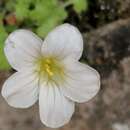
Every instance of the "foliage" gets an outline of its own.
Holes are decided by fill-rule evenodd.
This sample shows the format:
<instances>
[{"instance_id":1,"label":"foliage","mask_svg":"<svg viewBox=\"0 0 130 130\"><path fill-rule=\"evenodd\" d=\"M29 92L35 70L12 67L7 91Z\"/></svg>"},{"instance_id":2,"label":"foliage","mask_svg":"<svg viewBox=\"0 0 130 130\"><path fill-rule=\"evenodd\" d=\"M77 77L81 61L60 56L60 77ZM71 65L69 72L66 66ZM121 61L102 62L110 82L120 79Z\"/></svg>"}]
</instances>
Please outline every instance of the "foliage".
<instances>
[{"instance_id":1,"label":"foliage","mask_svg":"<svg viewBox=\"0 0 130 130\"><path fill-rule=\"evenodd\" d=\"M7 36L7 34L2 23L0 25L0 32L1 30L0 39L0 69L5 70L10 68L10 67L5 57L4 52L3 53L4 44L3 44L5 39Z\"/></svg>"},{"instance_id":2,"label":"foliage","mask_svg":"<svg viewBox=\"0 0 130 130\"><path fill-rule=\"evenodd\" d=\"M3 52L3 48L5 39L7 36L7 34L13 31L18 28L26 28L30 29L36 33L41 37L44 38L47 34L50 31L56 26L64 22L68 15L68 13L66 9L67 6L72 5L73 5L73 9L77 12L77 15L79 15L88 8L88 4L87 0L16 0L12 1L8 0L5 2L4 0L3 3L4 7L0 7L3 17L0 18L0 69L9 69L9 66L6 60ZM3 23L4 20L4 25Z\"/></svg>"},{"instance_id":3,"label":"foliage","mask_svg":"<svg viewBox=\"0 0 130 130\"><path fill-rule=\"evenodd\" d=\"M86 10L87 8L88 10L88 2L85 0L71 0L74 6L74 8L78 13L82 13L81 12Z\"/></svg>"}]
</instances>

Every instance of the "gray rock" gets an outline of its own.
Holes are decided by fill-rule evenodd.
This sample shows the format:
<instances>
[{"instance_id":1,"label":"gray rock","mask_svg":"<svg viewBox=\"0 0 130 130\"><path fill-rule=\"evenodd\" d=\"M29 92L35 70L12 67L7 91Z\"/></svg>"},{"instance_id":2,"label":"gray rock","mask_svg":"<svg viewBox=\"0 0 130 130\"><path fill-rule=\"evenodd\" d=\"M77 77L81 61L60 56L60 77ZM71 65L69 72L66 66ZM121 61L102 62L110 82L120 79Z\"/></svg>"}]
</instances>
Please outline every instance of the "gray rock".
<instances>
[{"instance_id":1,"label":"gray rock","mask_svg":"<svg viewBox=\"0 0 130 130\"><path fill-rule=\"evenodd\" d=\"M128 20L120 20L113 23L107 25L103 27L93 31L88 34L84 34L84 42L85 40L84 48L83 59L84 59L92 65L99 69L100 72L102 72L102 74L107 75L114 69L118 68L119 64L120 61L125 57L129 56L130 54L130 19L126 19Z\"/></svg>"}]
</instances>

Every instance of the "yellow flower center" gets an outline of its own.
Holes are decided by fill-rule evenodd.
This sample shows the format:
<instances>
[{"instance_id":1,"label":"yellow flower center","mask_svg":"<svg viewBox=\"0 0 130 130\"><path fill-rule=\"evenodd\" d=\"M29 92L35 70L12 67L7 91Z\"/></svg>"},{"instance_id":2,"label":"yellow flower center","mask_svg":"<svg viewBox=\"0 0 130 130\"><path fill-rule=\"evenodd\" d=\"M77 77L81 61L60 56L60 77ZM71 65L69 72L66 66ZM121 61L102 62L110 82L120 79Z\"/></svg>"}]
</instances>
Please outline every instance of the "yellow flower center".
<instances>
[{"instance_id":1,"label":"yellow flower center","mask_svg":"<svg viewBox=\"0 0 130 130\"><path fill-rule=\"evenodd\" d=\"M37 71L41 79L42 78L43 80L47 80L47 82L50 81L59 82L60 80L60 82L64 80L64 65L62 64L61 63L57 58L53 57L43 57L39 59L37 63L38 63Z\"/></svg>"}]
</instances>

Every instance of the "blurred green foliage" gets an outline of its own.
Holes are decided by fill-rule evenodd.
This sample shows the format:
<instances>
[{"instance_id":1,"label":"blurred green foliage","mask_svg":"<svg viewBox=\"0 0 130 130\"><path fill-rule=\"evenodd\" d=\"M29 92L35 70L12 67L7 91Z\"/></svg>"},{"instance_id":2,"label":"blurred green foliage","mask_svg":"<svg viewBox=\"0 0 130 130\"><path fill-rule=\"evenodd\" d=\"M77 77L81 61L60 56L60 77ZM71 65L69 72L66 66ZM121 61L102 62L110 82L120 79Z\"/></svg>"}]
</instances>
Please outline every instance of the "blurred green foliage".
<instances>
[{"instance_id":1,"label":"blurred green foliage","mask_svg":"<svg viewBox=\"0 0 130 130\"><path fill-rule=\"evenodd\" d=\"M87 9L87 4L86 0L69 0L65 2L64 2L57 0L16 0L15 8L16 18L20 21L28 20L34 23L35 27L34 30L39 36L44 37L45 37L47 33L51 30L57 25L63 22L67 17L67 11L65 9L65 5L71 5L71 3L74 7L75 11L77 11L79 14L86 9Z\"/></svg>"},{"instance_id":2,"label":"blurred green foliage","mask_svg":"<svg viewBox=\"0 0 130 130\"><path fill-rule=\"evenodd\" d=\"M50 31L56 26L64 22L68 15L68 13L66 9L66 7L72 5L74 10L77 12L77 15L80 15L82 11L83 11L87 10L88 6L88 4L87 0L8 0L4 1L2 0L4 6L1 6L0 4L0 12L1 10L0 19L0 70L4 70L2 69L8 70L10 67L4 55L3 49L4 45L4 42L8 34L18 28L26 28L30 29L34 32L38 34L40 37L44 38L47 34Z\"/></svg>"},{"instance_id":3,"label":"blurred green foliage","mask_svg":"<svg viewBox=\"0 0 130 130\"><path fill-rule=\"evenodd\" d=\"M69 0L72 1L72 2L74 6L74 8L77 13L82 13L80 12L84 11L88 9L88 2L85 0Z\"/></svg>"},{"instance_id":4,"label":"blurred green foliage","mask_svg":"<svg viewBox=\"0 0 130 130\"><path fill-rule=\"evenodd\" d=\"M9 69L10 67L5 57L3 47L4 49L4 44L3 43L5 39L7 36L7 32L6 32L4 27L3 24L0 24L0 34L1 32L0 37L0 69L5 70L5 69Z\"/></svg>"},{"instance_id":5,"label":"blurred green foliage","mask_svg":"<svg viewBox=\"0 0 130 130\"><path fill-rule=\"evenodd\" d=\"M5 70L10 68L10 67L5 57L4 52L4 48L3 50L4 46L4 41L6 38L8 34L7 33L4 27L2 19L3 19L3 15L1 13L0 16L0 69Z\"/></svg>"}]
</instances>

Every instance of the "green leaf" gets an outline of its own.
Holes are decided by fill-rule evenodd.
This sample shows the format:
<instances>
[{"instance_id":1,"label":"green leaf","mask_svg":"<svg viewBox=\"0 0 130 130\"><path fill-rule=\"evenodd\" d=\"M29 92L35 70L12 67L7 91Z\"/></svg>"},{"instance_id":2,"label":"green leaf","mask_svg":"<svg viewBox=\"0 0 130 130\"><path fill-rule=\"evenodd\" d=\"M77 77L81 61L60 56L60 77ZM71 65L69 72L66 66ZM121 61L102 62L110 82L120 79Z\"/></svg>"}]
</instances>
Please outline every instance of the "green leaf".
<instances>
[{"instance_id":1,"label":"green leaf","mask_svg":"<svg viewBox=\"0 0 130 130\"><path fill-rule=\"evenodd\" d=\"M13 12L11 11L14 10L15 6L15 3L10 0L9 0L5 2L5 6L6 10Z\"/></svg>"},{"instance_id":2,"label":"green leaf","mask_svg":"<svg viewBox=\"0 0 130 130\"><path fill-rule=\"evenodd\" d=\"M7 34L5 30L3 25L1 23L0 25L0 32L1 30L0 37L0 70L9 70L11 68L7 61L5 56L4 53L4 42L7 36Z\"/></svg>"},{"instance_id":3,"label":"green leaf","mask_svg":"<svg viewBox=\"0 0 130 130\"><path fill-rule=\"evenodd\" d=\"M10 33L17 29L18 27L15 25L6 25L5 27L7 32Z\"/></svg>"},{"instance_id":4,"label":"green leaf","mask_svg":"<svg viewBox=\"0 0 130 130\"><path fill-rule=\"evenodd\" d=\"M58 7L60 8L56 8L55 13L54 15L56 16L53 16L58 18L56 19L60 22L61 22L66 18L67 18L68 15L64 8Z\"/></svg>"},{"instance_id":5,"label":"green leaf","mask_svg":"<svg viewBox=\"0 0 130 130\"><path fill-rule=\"evenodd\" d=\"M88 1L86 0L72 0L71 2L73 3L75 11L78 13L82 13L80 12L84 11L88 9Z\"/></svg>"},{"instance_id":6,"label":"green leaf","mask_svg":"<svg viewBox=\"0 0 130 130\"><path fill-rule=\"evenodd\" d=\"M16 12L15 12L17 19L21 21L28 17L28 9L27 8L23 6L18 6L17 4L16 8Z\"/></svg>"},{"instance_id":7,"label":"green leaf","mask_svg":"<svg viewBox=\"0 0 130 130\"><path fill-rule=\"evenodd\" d=\"M48 19L48 18L52 12L52 11L45 6L46 5L43 6L42 4L38 3L37 5L36 3L35 9L29 12L29 17L30 19L35 21L37 24L41 24L42 23L47 19Z\"/></svg>"},{"instance_id":8,"label":"green leaf","mask_svg":"<svg viewBox=\"0 0 130 130\"><path fill-rule=\"evenodd\" d=\"M38 1L35 3L35 8L29 12L29 18L33 20L38 24L41 24L52 15L52 10L55 10L56 6L56 2L53 1L55 0L49 0L45 1L42 0Z\"/></svg>"},{"instance_id":9,"label":"green leaf","mask_svg":"<svg viewBox=\"0 0 130 130\"><path fill-rule=\"evenodd\" d=\"M29 7L31 0L17 0L15 6L15 12L17 19L21 21L25 19L26 18L28 18L29 12Z\"/></svg>"},{"instance_id":10,"label":"green leaf","mask_svg":"<svg viewBox=\"0 0 130 130\"><path fill-rule=\"evenodd\" d=\"M40 25L36 31L37 33L40 37L45 37L54 27L61 23L62 23L62 22L67 16L67 14L65 10L61 8L55 8L57 9L53 10L53 15L51 12L51 16L50 14L47 19L43 21L43 23L41 25L41 27Z\"/></svg>"},{"instance_id":11,"label":"green leaf","mask_svg":"<svg viewBox=\"0 0 130 130\"><path fill-rule=\"evenodd\" d=\"M49 19L45 21L44 22L42 25L37 28L36 32L39 36L43 38L44 37L57 25L57 21L54 20L56 19L50 19L52 18Z\"/></svg>"}]
</instances>

